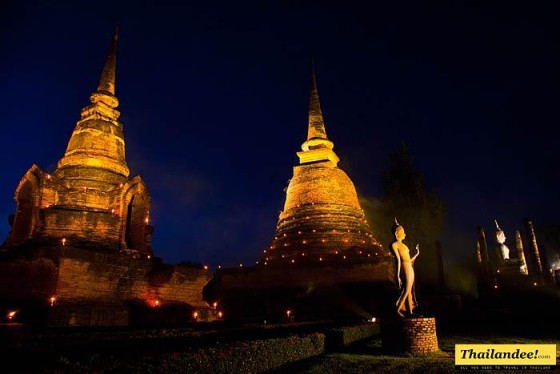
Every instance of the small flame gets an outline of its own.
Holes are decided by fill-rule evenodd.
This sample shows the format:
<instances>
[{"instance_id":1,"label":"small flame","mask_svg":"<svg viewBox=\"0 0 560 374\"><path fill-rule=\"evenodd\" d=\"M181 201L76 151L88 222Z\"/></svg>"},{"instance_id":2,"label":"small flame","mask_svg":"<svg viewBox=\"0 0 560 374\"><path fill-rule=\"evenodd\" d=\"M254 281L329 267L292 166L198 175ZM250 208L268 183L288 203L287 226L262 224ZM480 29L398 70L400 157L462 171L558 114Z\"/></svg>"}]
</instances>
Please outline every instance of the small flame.
<instances>
[{"instance_id":1,"label":"small flame","mask_svg":"<svg viewBox=\"0 0 560 374\"><path fill-rule=\"evenodd\" d=\"M14 318L18 311L16 310L11 310L13 311L9 311L6 316L9 321L10 319L10 321Z\"/></svg>"}]
</instances>

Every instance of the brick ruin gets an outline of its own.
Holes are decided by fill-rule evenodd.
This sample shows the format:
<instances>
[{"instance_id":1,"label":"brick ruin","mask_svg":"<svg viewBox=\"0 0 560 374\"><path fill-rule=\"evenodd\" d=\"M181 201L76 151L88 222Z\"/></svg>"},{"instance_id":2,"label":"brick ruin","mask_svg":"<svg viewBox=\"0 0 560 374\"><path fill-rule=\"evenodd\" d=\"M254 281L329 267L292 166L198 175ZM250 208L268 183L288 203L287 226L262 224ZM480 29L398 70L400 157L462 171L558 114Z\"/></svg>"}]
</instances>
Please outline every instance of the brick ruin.
<instances>
[{"instance_id":1,"label":"brick ruin","mask_svg":"<svg viewBox=\"0 0 560 374\"><path fill-rule=\"evenodd\" d=\"M337 166L339 159L333 150L335 144L327 138L314 72L312 72L309 110L308 135L298 154L300 164L294 167L293 175L287 188L284 208L279 216L274 238L254 267L218 270L213 281L207 286L206 295L207 300L219 300L229 318L236 320L271 321L282 319L289 310L301 320L325 318L369 318L373 314L382 313L394 299L394 262L392 256L376 241L359 203L355 187L345 172Z\"/></svg>"},{"instance_id":2,"label":"brick ruin","mask_svg":"<svg viewBox=\"0 0 560 374\"><path fill-rule=\"evenodd\" d=\"M193 312L200 310L196 317L201 318L211 308L202 299L202 289L213 275L206 269L162 264L153 254L151 244L153 228L150 224L150 194L141 176L131 177L126 161L123 125L118 120L120 113L117 109L119 102L115 94L117 35L115 31L97 90L90 97L90 104L81 110L81 116L72 133L64 156L60 159L54 172L48 173L33 164L18 184L14 196L17 206L15 214L10 217L11 231L0 252L0 297L11 307L22 305L43 310L48 325L124 325L147 318L156 321L155 312L149 312L149 306L161 310L172 307L181 310L182 320L191 320Z\"/></svg>"}]
</instances>

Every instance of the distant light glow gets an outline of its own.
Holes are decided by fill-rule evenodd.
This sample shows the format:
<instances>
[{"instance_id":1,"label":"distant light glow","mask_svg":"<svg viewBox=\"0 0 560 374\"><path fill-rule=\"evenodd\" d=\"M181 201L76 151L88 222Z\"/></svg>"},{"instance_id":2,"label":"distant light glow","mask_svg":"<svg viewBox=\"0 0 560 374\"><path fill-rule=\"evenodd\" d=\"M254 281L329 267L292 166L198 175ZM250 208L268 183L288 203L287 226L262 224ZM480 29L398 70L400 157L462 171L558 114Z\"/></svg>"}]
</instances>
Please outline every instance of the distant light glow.
<instances>
[{"instance_id":1,"label":"distant light glow","mask_svg":"<svg viewBox=\"0 0 560 374\"><path fill-rule=\"evenodd\" d=\"M14 318L18 311L16 310L11 310L13 311L8 311L7 315L6 316L9 321L10 321Z\"/></svg>"}]
</instances>

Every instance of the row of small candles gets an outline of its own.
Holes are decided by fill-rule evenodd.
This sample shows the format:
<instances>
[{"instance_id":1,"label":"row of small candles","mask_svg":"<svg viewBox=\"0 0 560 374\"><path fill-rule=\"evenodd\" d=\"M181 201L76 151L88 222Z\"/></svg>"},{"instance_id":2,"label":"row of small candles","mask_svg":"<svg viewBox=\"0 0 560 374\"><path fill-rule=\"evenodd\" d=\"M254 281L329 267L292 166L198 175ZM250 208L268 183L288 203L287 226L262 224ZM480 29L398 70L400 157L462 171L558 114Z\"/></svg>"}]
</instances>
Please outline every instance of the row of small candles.
<instances>
[{"instance_id":1,"label":"row of small candles","mask_svg":"<svg viewBox=\"0 0 560 374\"><path fill-rule=\"evenodd\" d=\"M283 254L282 253L281 258L286 258L289 262L294 263L296 262L295 258L292 257L294 256L288 256ZM370 253L365 253L362 251L358 251L358 254L365 256L370 257L373 255ZM265 258L264 265L268 265L268 261L269 262L275 259ZM342 255L342 257L338 257L338 259L343 258L341 259L345 260L350 257L346 255ZM325 260L325 258L321 256L317 258L316 259L320 262L321 262ZM301 252L301 256L310 258L310 256L307 256L305 252ZM203 265L204 270L208 270L209 269L208 265ZM239 263L239 267L244 267L243 263ZM378 252L374 252L374 256L378 256ZM218 265L218 269L222 269L222 265ZM337 256L340 253L337 251L334 252ZM256 265L260 263L260 261L256 261Z\"/></svg>"},{"instance_id":2,"label":"row of small candles","mask_svg":"<svg viewBox=\"0 0 560 374\"><path fill-rule=\"evenodd\" d=\"M16 316L19 311L20 310L9 310L6 315L6 319L10 322L12 322ZM57 299L55 296L51 296L48 300L50 306L54 306Z\"/></svg>"}]
</instances>

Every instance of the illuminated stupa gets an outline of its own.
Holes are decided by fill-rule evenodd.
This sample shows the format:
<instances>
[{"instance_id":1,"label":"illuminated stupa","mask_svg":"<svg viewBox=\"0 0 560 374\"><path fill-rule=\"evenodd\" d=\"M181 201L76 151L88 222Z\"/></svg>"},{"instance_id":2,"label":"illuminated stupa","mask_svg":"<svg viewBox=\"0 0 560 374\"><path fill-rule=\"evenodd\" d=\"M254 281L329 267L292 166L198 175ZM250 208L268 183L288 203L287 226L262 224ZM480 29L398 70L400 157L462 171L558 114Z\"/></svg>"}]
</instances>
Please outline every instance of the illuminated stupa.
<instances>
[{"instance_id":1,"label":"illuminated stupa","mask_svg":"<svg viewBox=\"0 0 560 374\"><path fill-rule=\"evenodd\" d=\"M7 307L21 311L22 321L33 324L55 326L171 324L213 319L215 313L203 299L202 290L212 277L208 267L166 264L152 254L151 241L153 229L149 220L150 196L145 184L139 176L131 177L126 161L123 126L119 121L118 100L115 94L115 79L117 36L115 32L97 90L90 97L91 104L82 109L80 118L73 131L64 156L59 160L56 170L50 174L33 165L18 184L15 195L18 210L11 218L11 231L0 251L0 311Z\"/></svg>"},{"instance_id":2,"label":"illuminated stupa","mask_svg":"<svg viewBox=\"0 0 560 374\"><path fill-rule=\"evenodd\" d=\"M393 309L395 284L395 264L391 255L375 239L359 203L355 187L344 171L337 167L339 159L333 150L334 144L327 136L319 101L314 71L311 78L308 135L298 155L300 164L294 167L293 175L287 188L284 208L279 217L273 241L260 258L256 265L217 270L213 279L204 290L205 300L209 302L218 300L229 320L246 322L285 321L287 310L290 317L300 321L357 318L371 319Z\"/></svg>"},{"instance_id":3,"label":"illuminated stupa","mask_svg":"<svg viewBox=\"0 0 560 374\"><path fill-rule=\"evenodd\" d=\"M297 153L300 164L294 167L293 174L286 191L286 198L284 208L279 217L273 242L261 259L261 263L266 266L301 260L305 257L307 261L327 261L347 255L359 255L364 257L381 255L383 250L375 239L359 203L357 193L353 183L344 171L337 166L339 159L333 150L335 144L328 139L321 109L314 70L312 72L311 81L307 140L301 145L302 151Z\"/></svg>"},{"instance_id":4,"label":"illuminated stupa","mask_svg":"<svg viewBox=\"0 0 560 374\"><path fill-rule=\"evenodd\" d=\"M14 196L18 207L12 222L12 229L6 244L10 246L25 245L31 243L56 243L84 247L92 247L109 252L126 251L136 256L148 257L152 255L151 246L152 227L149 223L150 195L140 176L131 177L125 158L125 144L122 124L118 120L120 113L117 109L119 102L115 94L115 81L117 34L116 29L113 38L97 90L90 97L90 104L81 110L81 118L77 123L68 143L65 154L59 161L56 170L50 175L34 164L18 184Z\"/></svg>"}]
</instances>

